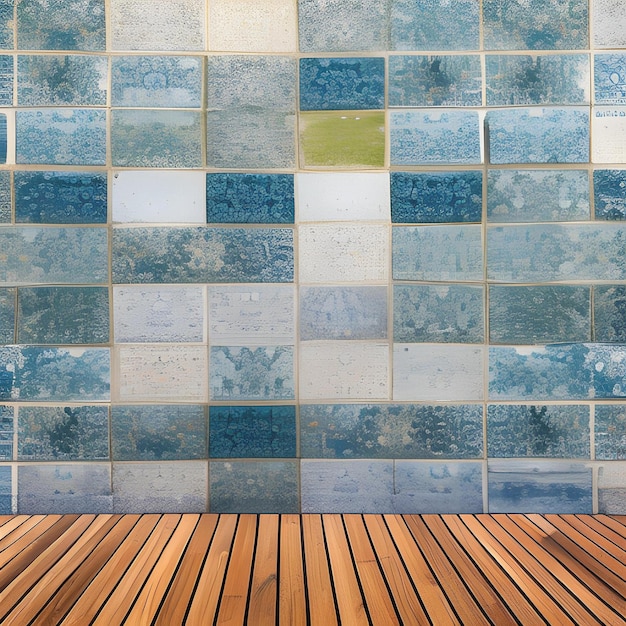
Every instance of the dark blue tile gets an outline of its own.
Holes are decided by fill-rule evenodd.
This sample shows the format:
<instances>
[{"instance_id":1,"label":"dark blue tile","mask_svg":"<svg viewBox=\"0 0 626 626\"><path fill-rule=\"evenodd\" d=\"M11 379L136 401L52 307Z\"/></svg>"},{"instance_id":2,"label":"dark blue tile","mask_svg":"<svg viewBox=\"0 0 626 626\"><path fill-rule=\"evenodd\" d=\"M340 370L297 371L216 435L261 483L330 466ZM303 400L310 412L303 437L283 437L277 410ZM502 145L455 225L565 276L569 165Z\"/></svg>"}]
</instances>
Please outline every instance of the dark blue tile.
<instances>
[{"instance_id":1,"label":"dark blue tile","mask_svg":"<svg viewBox=\"0 0 626 626\"><path fill-rule=\"evenodd\" d=\"M616 170L601 169L593 171L593 181L595 212L596 219L607 220L626 220L626 170Z\"/></svg>"},{"instance_id":2,"label":"dark blue tile","mask_svg":"<svg viewBox=\"0 0 626 626\"><path fill-rule=\"evenodd\" d=\"M14 430L15 425L14 418L14 413L15 409L11 406L0 405L0 460L5 461L9 461L13 460L13 452ZM2 489L0 486L0 494L2 494ZM2 478L0 478L0 485L2 482Z\"/></svg>"}]
</instances>

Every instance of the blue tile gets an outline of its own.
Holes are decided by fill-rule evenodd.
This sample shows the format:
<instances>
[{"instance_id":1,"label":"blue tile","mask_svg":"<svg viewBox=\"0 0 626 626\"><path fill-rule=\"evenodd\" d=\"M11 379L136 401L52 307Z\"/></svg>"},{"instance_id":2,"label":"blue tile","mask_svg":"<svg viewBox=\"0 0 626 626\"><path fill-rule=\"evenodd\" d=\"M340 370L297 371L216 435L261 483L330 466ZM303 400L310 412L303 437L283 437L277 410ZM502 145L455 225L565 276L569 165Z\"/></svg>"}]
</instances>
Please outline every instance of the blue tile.
<instances>
[{"instance_id":1,"label":"blue tile","mask_svg":"<svg viewBox=\"0 0 626 626\"><path fill-rule=\"evenodd\" d=\"M18 55L17 80L18 104L22 106L53 106L66 105L81 106L96 105L105 106L107 102L108 62L106 57L85 55Z\"/></svg>"},{"instance_id":2,"label":"blue tile","mask_svg":"<svg viewBox=\"0 0 626 626\"><path fill-rule=\"evenodd\" d=\"M626 220L626 170L615 170L599 169L593 171L593 181L595 213L596 219L603 220Z\"/></svg>"},{"instance_id":3,"label":"blue tile","mask_svg":"<svg viewBox=\"0 0 626 626\"><path fill-rule=\"evenodd\" d=\"M488 129L489 159L491 164L525 163L583 163L589 161L589 110L581 108L545 108L527 109L521 108L489 111L486 117L486 124Z\"/></svg>"},{"instance_id":4,"label":"blue tile","mask_svg":"<svg viewBox=\"0 0 626 626\"><path fill-rule=\"evenodd\" d=\"M206 181L207 223L272 223L281 224L294 223L294 174L254 174L232 173L207 173Z\"/></svg>"},{"instance_id":5,"label":"blue tile","mask_svg":"<svg viewBox=\"0 0 626 626\"><path fill-rule=\"evenodd\" d=\"M20 461L68 461L109 460L109 411L107 406L44 407L40 406L24 406L19 409L18 455Z\"/></svg>"},{"instance_id":6,"label":"blue tile","mask_svg":"<svg viewBox=\"0 0 626 626\"><path fill-rule=\"evenodd\" d=\"M80 172L28 171L16 171L14 177L16 223L73 224L107 224L107 177L105 173Z\"/></svg>"},{"instance_id":7,"label":"blue tile","mask_svg":"<svg viewBox=\"0 0 626 626\"><path fill-rule=\"evenodd\" d=\"M191 108L201 108L202 74L202 61L201 57L181 56L121 56L112 58L112 83L111 106Z\"/></svg>"},{"instance_id":8,"label":"blue tile","mask_svg":"<svg viewBox=\"0 0 626 626\"><path fill-rule=\"evenodd\" d=\"M106 114L104 110L70 109L42 110L16 111L16 155L17 163L30 164L95 165L106 165Z\"/></svg>"},{"instance_id":9,"label":"blue tile","mask_svg":"<svg viewBox=\"0 0 626 626\"><path fill-rule=\"evenodd\" d=\"M0 114L0 163L6 163L7 157L7 118L5 114Z\"/></svg>"},{"instance_id":10,"label":"blue tile","mask_svg":"<svg viewBox=\"0 0 626 626\"><path fill-rule=\"evenodd\" d=\"M574 221L590 220L589 178L587 170L496 170L490 169L488 173L487 194L487 219L492 222L525 222Z\"/></svg>"},{"instance_id":11,"label":"blue tile","mask_svg":"<svg viewBox=\"0 0 626 626\"><path fill-rule=\"evenodd\" d=\"M607 104L622 105L626 104L626 53L616 53L607 54L598 54L594 55L594 100L595 104Z\"/></svg>"},{"instance_id":12,"label":"blue tile","mask_svg":"<svg viewBox=\"0 0 626 626\"><path fill-rule=\"evenodd\" d=\"M14 407L8 406L0 405L0 460L5 461L9 461L13 460L14 420ZM0 495L6 495L2 488L3 478L0 476ZM8 494L11 495L10 488ZM0 502L2 499L0 496ZM0 510L2 505L0 504Z\"/></svg>"},{"instance_id":13,"label":"blue tile","mask_svg":"<svg viewBox=\"0 0 626 626\"><path fill-rule=\"evenodd\" d=\"M607 405L595 404L595 458L598 460L622 460L626 459L626 407L622 404L617 404Z\"/></svg>"},{"instance_id":14,"label":"blue tile","mask_svg":"<svg viewBox=\"0 0 626 626\"><path fill-rule=\"evenodd\" d=\"M390 119L390 139L391 161L392 165L436 165L477 164L481 163L481 139L478 113L474 111L442 111L433 110L429 111L391 111L389 115Z\"/></svg>"},{"instance_id":15,"label":"blue tile","mask_svg":"<svg viewBox=\"0 0 626 626\"><path fill-rule=\"evenodd\" d=\"M626 343L626 285L597 285L593 287L594 293L594 317L594 337L596 341Z\"/></svg>"},{"instance_id":16,"label":"blue tile","mask_svg":"<svg viewBox=\"0 0 626 626\"><path fill-rule=\"evenodd\" d=\"M12 344L16 341L14 339L15 333L15 310L16 302L15 300L16 290L11 288L0 288L0 344Z\"/></svg>"},{"instance_id":17,"label":"blue tile","mask_svg":"<svg viewBox=\"0 0 626 626\"><path fill-rule=\"evenodd\" d=\"M12 214L12 194L11 173L8 171L0 171L0 224L11 222Z\"/></svg>"},{"instance_id":18,"label":"blue tile","mask_svg":"<svg viewBox=\"0 0 626 626\"><path fill-rule=\"evenodd\" d=\"M527 286L503 286L491 285L489 291L489 325L490 343L527 344L569 342L582 342L591 340L591 295L589 286L549 285Z\"/></svg>"},{"instance_id":19,"label":"blue tile","mask_svg":"<svg viewBox=\"0 0 626 626\"><path fill-rule=\"evenodd\" d=\"M0 49L12 49L14 46L14 0L0 0Z\"/></svg>"},{"instance_id":20,"label":"blue tile","mask_svg":"<svg viewBox=\"0 0 626 626\"><path fill-rule=\"evenodd\" d=\"M9 515L13 513L12 504L12 488L13 484L12 477L12 468L9 466L2 466L0 469L0 514L5 515Z\"/></svg>"},{"instance_id":21,"label":"blue tile","mask_svg":"<svg viewBox=\"0 0 626 626\"><path fill-rule=\"evenodd\" d=\"M410 55L389 56L389 106L395 107L468 106L480 106L482 102L482 77L480 59L479 55Z\"/></svg>"},{"instance_id":22,"label":"blue tile","mask_svg":"<svg viewBox=\"0 0 626 626\"><path fill-rule=\"evenodd\" d=\"M383 58L357 58L353 57L333 58L300 58L299 84L300 110L345 110L368 109L383 109L385 105L385 64Z\"/></svg>"},{"instance_id":23,"label":"blue tile","mask_svg":"<svg viewBox=\"0 0 626 626\"><path fill-rule=\"evenodd\" d=\"M480 222L482 217L482 198L483 176L481 171L463 171L461 172L391 172L391 215L393 223L431 223L454 222Z\"/></svg>"},{"instance_id":24,"label":"blue tile","mask_svg":"<svg viewBox=\"0 0 626 626\"><path fill-rule=\"evenodd\" d=\"M13 83L14 77L13 56L9 55L0 55L0 106L12 106L13 102L13 91L14 93ZM0 4L0 22L2 18L2 7Z\"/></svg>"},{"instance_id":25,"label":"blue tile","mask_svg":"<svg viewBox=\"0 0 626 626\"><path fill-rule=\"evenodd\" d=\"M113 460L128 461L138 460L145 461L183 460L206 458L207 448L207 434L204 407L197 405L136 405L132 406L113 406L111 416L111 435Z\"/></svg>"},{"instance_id":26,"label":"blue tile","mask_svg":"<svg viewBox=\"0 0 626 626\"><path fill-rule=\"evenodd\" d=\"M216 458L284 458L296 456L296 419L294 406L211 406L209 410L209 457Z\"/></svg>"}]
</instances>

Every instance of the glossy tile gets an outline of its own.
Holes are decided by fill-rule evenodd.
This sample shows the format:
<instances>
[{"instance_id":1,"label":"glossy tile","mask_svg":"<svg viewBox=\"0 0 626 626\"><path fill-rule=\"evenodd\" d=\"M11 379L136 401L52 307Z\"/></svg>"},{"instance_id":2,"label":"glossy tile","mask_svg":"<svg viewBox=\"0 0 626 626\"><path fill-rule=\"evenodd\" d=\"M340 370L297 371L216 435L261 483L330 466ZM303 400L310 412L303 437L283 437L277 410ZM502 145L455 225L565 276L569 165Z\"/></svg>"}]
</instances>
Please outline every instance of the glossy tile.
<instances>
[{"instance_id":1,"label":"glossy tile","mask_svg":"<svg viewBox=\"0 0 626 626\"><path fill-rule=\"evenodd\" d=\"M9 461L13 460L13 446L15 423L15 411L13 407L9 406L0 405L0 460L5 461ZM0 511L4 505L2 496L11 494L10 483L9 485L8 494L5 493L3 489L5 479L2 475L2 467L0 470L0 496ZM11 503L9 497L9 508Z\"/></svg>"},{"instance_id":2,"label":"glossy tile","mask_svg":"<svg viewBox=\"0 0 626 626\"><path fill-rule=\"evenodd\" d=\"M13 103L14 85L14 67L13 56L9 55L0 55L0 106L11 106ZM0 5L0 30L1 32L2 9L2 5ZM0 42L2 38L2 35L0 31Z\"/></svg>"},{"instance_id":3,"label":"glossy tile","mask_svg":"<svg viewBox=\"0 0 626 626\"><path fill-rule=\"evenodd\" d=\"M620 170L598 169L593 171L593 193L595 209L595 218L601 220L626 220L626 170Z\"/></svg>"},{"instance_id":4,"label":"glossy tile","mask_svg":"<svg viewBox=\"0 0 626 626\"><path fill-rule=\"evenodd\" d=\"M622 48L626 46L626 8L619 2L612 0L591 0L590 4L591 8L592 18L593 46L599 48Z\"/></svg>"},{"instance_id":5,"label":"glossy tile","mask_svg":"<svg viewBox=\"0 0 626 626\"><path fill-rule=\"evenodd\" d=\"M595 449L595 459L600 460L622 460L626 459L626 408L624 404L614 404L610 405L602 404L595 404L595 411L594 433Z\"/></svg>"},{"instance_id":6,"label":"glossy tile","mask_svg":"<svg viewBox=\"0 0 626 626\"><path fill-rule=\"evenodd\" d=\"M593 303L594 337L596 341L626 343L626 285L596 285L593 289L594 298Z\"/></svg>"},{"instance_id":7,"label":"glossy tile","mask_svg":"<svg viewBox=\"0 0 626 626\"><path fill-rule=\"evenodd\" d=\"M0 49L10 49L14 47L14 0L0 0Z\"/></svg>"},{"instance_id":8,"label":"glossy tile","mask_svg":"<svg viewBox=\"0 0 626 626\"><path fill-rule=\"evenodd\" d=\"M622 105L626 104L626 54L622 53L613 53L611 54L595 54L593 58L594 66L594 102L597 104L603 104Z\"/></svg>"},{"instance_id":9,"label":"glossy tile","mask_svg":"<svg viewBox=\"0 0 626 626\"><path fill-rule=\"evenodd\" d=\"M616 107L596 106L591 120L592 150L591 159L593 163L624 163L626 159L626 107Z\"/></svg>"},{"instance_id":10,"label":"glossy tile","mask_svg":"<svg viewBox=\"0 0 626 626\"><path fill-rule=\"evenodd\" d=\"M11 344L15 343L15 337L16 289L12 288L0 288L0 344Z\"/></svg>"},{"instance_id":11,"label":"glossy tile","mask_svg":"<svg viewBox=\"0 0 626 626\"><path fill-rule=\"evenodd\" d=\"M598 472L598 513L610 515L622 515L626 514L626 464L622 463L616 463L600 465Z\"/></svg>"},{"instance_id":12,"label":"glossy tile","mask_svg":"<svg viewBox=\"0 0 626 626\"><path fill-rule=\"evenodd\" d=\"M11 173L8 171L0 171L0 224L11 222L12 212L12 194Z\"/></svg>"}]
</instances>

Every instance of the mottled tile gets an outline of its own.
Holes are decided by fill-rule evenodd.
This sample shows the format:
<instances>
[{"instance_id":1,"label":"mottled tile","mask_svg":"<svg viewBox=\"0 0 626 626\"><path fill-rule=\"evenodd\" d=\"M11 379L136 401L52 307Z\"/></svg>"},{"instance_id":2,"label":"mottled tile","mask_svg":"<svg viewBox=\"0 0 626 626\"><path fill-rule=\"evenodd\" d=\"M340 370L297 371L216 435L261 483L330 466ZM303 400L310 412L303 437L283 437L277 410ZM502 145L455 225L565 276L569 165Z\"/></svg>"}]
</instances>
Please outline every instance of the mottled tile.
<instances>
[{"instance_id":1,"label":"mottled tile","mask_svg":"<svg viewBox=\"0 0 626 626\"><path fill-rule=\"evenodd\" d=\"M104 50L106 45L105 22L105 0L66 0L62 2L50 2L46 0L17 0L17 38L18 48L22 50Z\"/></svg>"},{"instance_id":2,"label":"mottled tile","mask_svg":"<svg viewBox=\"0 0 626 626\"><path fill-rule=\"evenodd\" d=\"M300 159L302 167L332 167L336 166L351 167L383 167L385 160L385 116L384 112L365 111L314 112L301 112L299 119L300 143Z\"/></svg>"},{"instance_id":3,"label":"mottled tile","mask_svg":"<svg viewBox=\"0 0 626 626\"><path fill-rule=\"evenodd\" d=\"M209 454L210 458L283 458L296 456L296 423L295 406L211 406L209 410L209 429L210 435Z\"/></svg>"},{"instance_id":4,"label":"mottled tile","mask_svg":"<svg viewBox=\"0 0 626 626\"><path fill-rule=\"evenodd\" d=\"M211 346L209 355L210 385L210 400L266 400L293 399L295 395L294 366L294 350L292 346L255 346L251 347Z\"/></svg>"},{"instance_id":5,"label":"mottled tile","mask_svg":"<svg viewBox=\"0 0 626 626\"><path fill-rule=\"evenodd\" d=\"M593 58L594 60L594 103L599 104L626 105L626 54L617 52L609 54L595 54Z\"/></svg>"},{"instance_id":6,"label":"mottled tile","mask_svg":"<svg viewBox=\"0 0 626 626\"><path fill-rule=\"evenodd\" d=\"M296 461L266 461L252 462L233 461L229 462L209 462L210 498L210 511L216 513L280 513L291 514L300 512L298 488L298 467Z\"/></svg>"},{"instance_id":7,"label":"mottled tile","mask_svg":"<svg viewBox=\"0 0 626 626\"><path fill-rule=\"evenodd\" d=\"M111 46L113 50L182 50L186 51L205 50L205 0L170 0L159 5L159 10L155 10L153 0L110 0L110 26Z\"/></svg>"},{"instance_id":8,"label":"mottled tile","mask_svg":"<svg viewBox=\"0 0 626 626\"><path fill-rule=\"evenodd\" d=\"M294 222L294 174L289 174L207 173L206 178L206 221L210 223L267 223L286 224Z\"/></svg>"},{"instance_id":9,"label":"mottled tile","mask_svg":"<svg viewBox=\"0 0 626 626\"><path fill-rule=\"evenodd\" d=\"M15 412L14 408L10 406L0 405L0 460L5 461L11 461L13 458L13 446L15 422ZM3 491L1 486L4 481L4 477L0 477L0 511L2 508L2 495L6 495ZM10 488L8 494L11 495ZM0 469L1 476L2 469Z\"/></svg>"},{"instance_id":10,"label":"mottled tile","mask_svg":"<svg viewBox=\"0 0 626 626\"><path fill-rule=\"evenodd\" d=\"M484 339L484 287L460 285L394 285L393 296L393 342L414 343L420 342L467 343L482 343Z\"/></svg>"},{"instance_id":11,"label":"mottled tile","mask_svg":"<svg viewBox=\"0 0 626 626\"><path fill-rule=\"evenodd\" d=\"M293 278L293 230L285 228L262 229L197 228L162 228L114 229L113 234L113 283L137 283L268 282L291 282Z\"/></svg>"},{"instance_id":12,"label":"mottled tile","mask_svg":"<svg viewBox=\"0 0 626 626\"><path fill-rule=\"evenodd\" d=\"M18 105L23 106L61 106L66 105L81 106L98 105L103 106L107 104L108 61L105 56L77 55L18 55L17 72L17 83Z\"/></svg>"},{"instance_id":13,"label":"mottled tile","mask_svg":"<svg viewBox=\"0 0 626 626\"><path fill-rule=\"evenodd\" d=\"M6 114L1 113L0 116L0 163L7 163L8 139L8 135L7 118Z\"/></svg>"},{"instance_id":14,"label":"mottled tile","mask_svg":"<svg viewBox=\"0 0 626 626\"><path fill-rule=\"evenodd\" d=\"M201 113L188 111L131 110L118 109L111 112L111 149L113 165L125 167L150 167L187 168L200 167L202 163L201 130Z\"/></svg>"},{"instance_id":15,"label":"mottled tile","mask_svg":"<svg viewBox=\"0 0 626 626\"><path fill-rule=\"evenodd\" d=\"M327 283L336 281L339 276L342 281L359 282L386 281L389 274L388 262L389 245L388 226L371 224L321 224L319 225L300 225L298 230L299 252L299 278L301 283Z\"/></svg>"},{"instance_id":16,"label":"mottled tile","mask_svg":"<svg viewBox=\"0 0 626 626\"><path fill-rule=\"evenodd\" d=\"M19 408L18 425L18 461L88 461L109 459L109 410L107 406L71 406L61 407L23 406Z\"/></svg>"},{"instance_id":17,"label":"mottled tile","mask_svg":"<svg viewBox=\"0 0 626 626\"><path fill-rule=\"evenodd\" d=\"M0 514L5 515L10 515L14 513L13 509L12 496L13 489L12 470L11 466L0 466Z\"/></svg>"},{"instance_id":18,"label":"mottled tile","mask_svg":"<svg viewBox=\"0 0 626 626\"><path fill-rule=\"evenodd\" d=\"M481 147L481 134L479 113L475 111L461 111L451 110L441 111L436 109L424 111L391 111L389 115L390 121L390 142L391 164L396 165L435 165L478 164L482 162Z\"/></svg>"},{"instance_id":19,"label":"mottled tile","mask_svg":"<svg viewBox=\"0 0 626 626\"><path fill-rule=\"evenodd\" d=\"M465 405L447 406L404 404L330 404L307 405L300 407L301 436L301 455L306 458L375 458L446 459L483 457L482 407L478 405Z\"/></svg>"},{"instance_id":20,"label":"mottled tile","mask_svg":"<svg viewBox=\"0 0 626 626\"><path fill-rule=\"evenodd\" d=\"M391 218L394 223L430 223L453 222L480 222L482 217L482 203L483 173L478 171L440 172L395 172L391 172Z\"/></svg>"},{"instance_id":21,"label":"mottled tile","mask_svg":"<svg viewBox=\"0 0 626 626\"><path fill-rule=\"evenodd\" d=\"M622 463L600 465L598 472L598 513L609 515L626 515L626 464Z\"/></svg>"},{"instance_id":22,"label":"mottled tile","mask_svg":"<svg viewBox=\"0 0 626 626\"><path fill-rule=\"evenodd\" d=\"M594 47L601 48L622 48L626 46L626 8L620 0L591 0L591 4L593 43Z\"/></svg>"},{"instance_id":23,"label":"mottled tile","mask_svg":"<svg viewBox=\"0 0 626 626\"><path fill-rule=\"evenodd\" d=\"M383 286L343 287L323 287L303 286L300 290L299 324L301 340L332 339L387 339L387 288Z\"/></svg>"},{"instance_id":24,"label":"mottled tile","mask_svg":"<svg viewBox=\"0 0 626 626\"><path fill-rule=\"evenodd\" d=\"M37 514L109 514L113 512L111 484L111 470L109 464L88 463L90 464L49 464L41 465L31 464L18 466L18 513L30 515Z\"/></svg>"},{"instance_id":25,"label":"mottled tile","mask_svg":"<svg viewBox=\"0 0 626 626\"><path fill-rule=\"evenodd\" d=\"M399 461L394 464L394 493L393 502L394 512L400 514L479 514L483 512L483 494L482 486L483 466L481 462L447 463L429 463L410 461Z\"/></svg>"},{"instance_id":26,"label":"mottled tile","mask_svg":"<svg viewBox=\"0 0 626 626\"><path fill-rule=\"evenodd\" d=\"M591 341L591 295L589 286L549 285L527 286L504 286L492 285L489 289L489 338L491 343L520 344L553 343Z\"/></svg>"},{"instance_id":27,"label":"mottled tile","mask_svg":"<svg viewBox=\"0 0 626 626\"><path fill-rule=\"evenodd\" d=\"M14 86L13 87L14 77L14 64L12 55L0 55L0 106L12 106L13 102ZM0 5L0 30L1 32L2 9L2 5ZM2 36L0 31L0 41Z\"/></svg>"},{"instance_id":28,"label":"mottled tile","mask_svg":"<svg viewBox=\"0 0 626 626\"><path fill-rule=\"evenodd\" d=\"M583 463L572 463L553 461L490 461L488 467L489 513L586 514L592 514L592 469Z\"/></svg>"},{"instance_id":29,"label":"mottled tile","mask_svg":"<svg viewBox=\"0 0 626 626\"><path fill-rule=\"evenodd\" d=\"M477 106L482 105L482 73L479 55L394 55L389 57L389 87L388 98L390 107Z\"/></svg>"},{"instance_id":30,"label":"mottled tile","mask_svg":"<svg viewBox=\"0 0 626 626\"><path fill-rule=\"evenodd\" d=\"M385 109L385 61L383 57L347 57L333 58L323 57L321 58L301 58L299 64L299 103L301 111L340 110Z\"/></svg>"},{"instance_id":31,"label":"mottled tile","mask_svg":"<svg viewBox=\"0 0 626 626\"><path fill-rule=\"evenodd\" d=\"M593 192L595 211L595 218L601 220L626 220L626 170L617 170L599 169L593 171Z\"/></svg>"},{"instance_id":32,"label":"mottled tile","mask_svg":"<svg viewBox=\"0 0 626 626\"><path fill-rule=\"evenodd\" d=\"M34 344L92 344L109 342L109 293L107 287L23 287L18 290L18 314L17 335L19 343Z\"/></svg>"},{"instance_id":33,"label":"mottled tile","mask_svg":"<svg viewBox=\"0 0 626 626\"><path fill-rule=\"evenodd\" d=\"M589 185L589 176L587 170L498 170L490 169L488 173L487 192L487 220L493 222L520 222L577 221L588 220L590 216Z\"/></svg>"},{"instance_id":34,"label":"mottled tile","mask_svg":"<svg viewBox=\"0 0 626 626\"><path fill-rule=\"evenodd\" d=\"M311 341L300 344L299 395L300 399L345 399L384 400L388 398L389 388L389 347L387 343L371 342L364 343L347 341L315 342Z\"/></svg>"},{"instance_id":35,"label":"mottled tile","mask_svg":"<svg viewBox=\"0 0 626 626\"><path fill-rule=\"evenodd\" d=\"M0 227L0 284L12 283L17 284L50 283L55 284L106 283L108 276L108 235L106 229L98 228L63 228L13 227Z\"/></svg>"},{"instance_id":36,"label":"mottled tile","mask_svg":"<svg viewBox=\"0 0 626 626\"><path fill-rule=\"evenodd\" d=\"M599 460L622 460L626 459L626 406L623 404L615 404L609 405L595 404L595 425L594 429L595 441L595 458Z\"/></svg>"},{"instance_id":37,"label":"mottled tile","mask_svg":"<svg viewBox=\"0 0 626 626\"><path fill-rule=\"evenodd\" d=\"M480 225L466 225L452 226L437 225L420 227L394 227L392 235L393 244L393 279L398 280L474 281L483 279L483 269L482 233Z\"/></svg>"},{"instance_id":38,"label":"mottled tile","mask_svg":"<svg viewBox=\"0 0 626 626\"><path fill-rule=\"evenodd\" d=\"M0 344L11 344L15 343L15 315L16 303L15 296L17 291L13 288L0 288Z\"/></svg>"},{"instance_id":39,"label":"mottled tile","mask_svg":"<svg viewBox=\"0 0 626 626\"><path fill-rule=\"evenodd\" d=\"M481 400L483 396L484 377L483 372L485 355L482 346L433 344L398 343L393 345L393 399L397 401L413 400L422 401L468 401Z\"/></svg>"},{"instance_id":40,"label":"mottled tile","mask_svg":"<svg viewBox=\"0 0 626 626\"><path fill-rule=\"evenodd\" d=\"M202 286L170 285L142 285L113 287L114 319L114 334L116 343L128 343L169 342L176 343L203 342L205 335L205 317L204 306L205 292Z\"/></svg>"},{"instance_id":41,"label":"mottled tile","mask_svg":"<svg viewBox=\"0 0 626 626\"><path fill-rule=\"evenodd\" d=\"M603 106L595 106L591 123L592 149L591 160L595 163L612 163L621 164L626 162L626 107L619 107L611 108Z\"/></svg>"},{"instance_id":42,"label":"mottled tile","mask_svg":"<svg viewBox=\"0 0 626 626\"><path fill-rule=\"evenodd\" d=\"M626 285L597 285L593 287L594 299L593 315L594 337L596 341L607 342L626 343Z\"/></svg>"},{"instance_id":43,"label":"mottled tile","mask_svg":"<svg viewBox=\"0 0 626 626\"><path fill-rule=\"evenodd\" d=\"M553 108L534 108L504 109L489 111L486 116L488 135L489 162L493 164L524 163L583 163L589 161L589 108Z\"/></svg>"},{"instance_id":44,"label":"mottled tile","mask_svg":"<svg viewBox=\"0 0 626 626\"><path fill-rule=\"evenodd\" d=\"M113 512L121 514L170 513L202 513L207 510L208 476L208 462L189 461L188 462L114 463L112 470L113 500Z\"/></svg>"},{"instance_id":45,"label":"mottled tile","mask_svg":"<svg viewBox=\"0 0 626 626\"><path fill-rule=\"evenodd\" d=\"M15 171L14 176L15 202L15 218L18 223L75 224L107 224L107 173L52 171Z\"/></svg>"},{"instance_id":46,"label":"mottled tile","mask_svg":"<svg viewBox=\"0 0 626 626\"><path fill-rule=\"evenodd\" d=\"M0 49L12 49L14 46L14 0L0 0Z\"/></svg>"},{"instance_id":47,"label":"mottled tile","mask_svg":"<svg viewBox=\"0 0 626 626\"><path fill-rule=\"evenodd\" d=\"M0 224L11 222L12 212L12 196L11 173L8 171L0 171Z\"/></svg>"},{"instance_id":48,"label":"mottled tile","mask_svg":"<svg viewBox=\"0 0 626 626\"><path fill-rule=\"evenodd\" d=\"M139 107L200 108L202 87L202 61L201 57L185 56L113 56L112 60L111 93L111 106L127 107Z\"/></svg>"},{"instance_id":49,"label":"mottled tile","mask_svg":"<svg viewBox=\"0 0 626 626\"><path fill-rule=\"evenodd\" d=\"M391 50L470 50L479 48L479 39L480 19L479 14L480 4L475 0L458 0L452 4L446 0L391 0Z\"/></svg>"},{"instance_id":50,"label":"mottled tile","mask_svg":"<svg viewBox=\"0 0 626 626\"><path fill-rule=\"evenodd\" d=\"M151 405L113 406L111 412L111 436L112 456L115 461L156 461L201 459L207 456L207 428L204 408L199 405L171 405Z\"/></svg>"},{"instance_id":51,"label":"mottled tile","mask_svg":"<svg viewBox=\"0 0 626 626\"><path fill-rule=\"evenodd\" d=\"M21 164L99 165L106 165L106 114L104 110L86 109L40 109L16 111L16 161Z\"/></svg>"}]
</instances>

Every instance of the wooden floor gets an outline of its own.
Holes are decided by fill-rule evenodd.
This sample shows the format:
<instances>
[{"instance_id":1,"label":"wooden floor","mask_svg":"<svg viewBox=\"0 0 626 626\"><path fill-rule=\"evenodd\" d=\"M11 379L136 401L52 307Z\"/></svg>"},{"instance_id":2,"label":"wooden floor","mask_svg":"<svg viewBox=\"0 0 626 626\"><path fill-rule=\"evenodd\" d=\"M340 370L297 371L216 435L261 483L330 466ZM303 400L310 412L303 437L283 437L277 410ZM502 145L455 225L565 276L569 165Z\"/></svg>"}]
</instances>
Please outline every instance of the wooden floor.
<instances>
[{"instance_id":1,"label":"wooden floor","mask_svg":"<svg viewBox=\"0 0 626 626\"><path fill-rule=\"evenodd\" d=\"M344 625L496 624L625 625L626 605L626 517L555 515L413 515L166 515L0 516L0 624L107 624L157 624L172 626L177 624Z\"/></svg>"}]
</instances>

